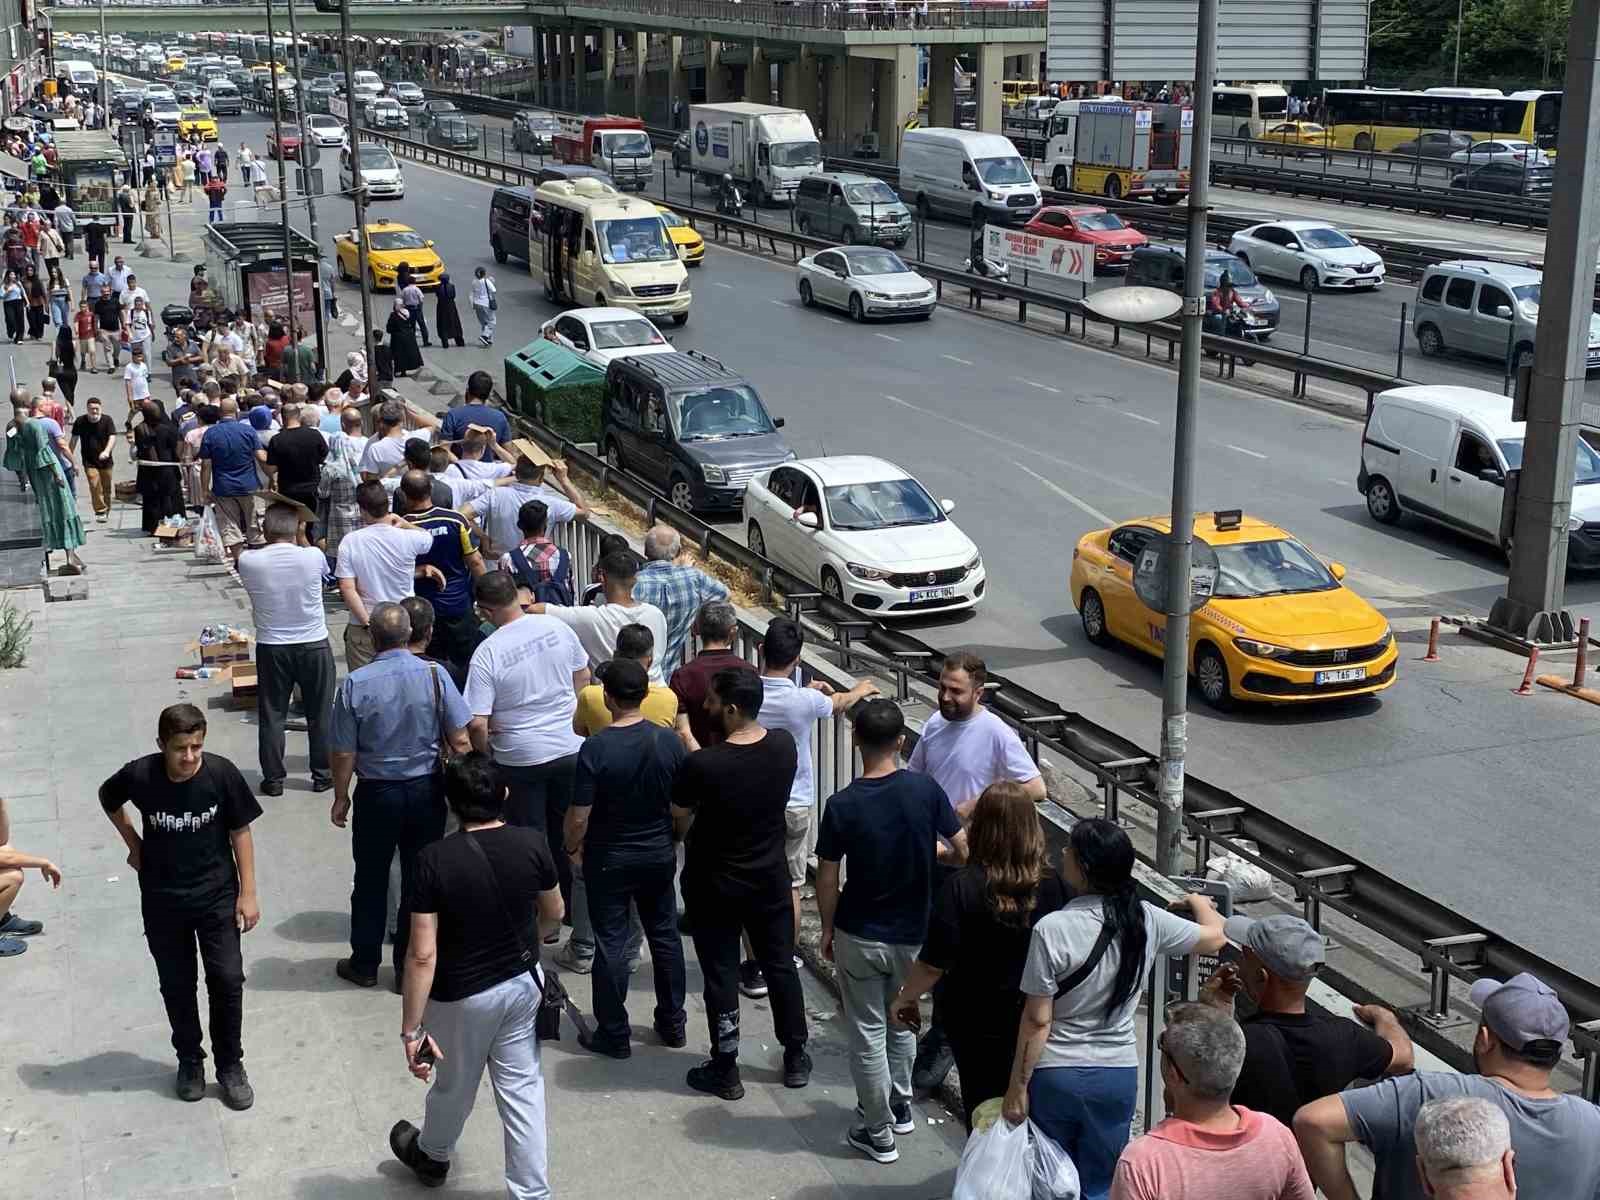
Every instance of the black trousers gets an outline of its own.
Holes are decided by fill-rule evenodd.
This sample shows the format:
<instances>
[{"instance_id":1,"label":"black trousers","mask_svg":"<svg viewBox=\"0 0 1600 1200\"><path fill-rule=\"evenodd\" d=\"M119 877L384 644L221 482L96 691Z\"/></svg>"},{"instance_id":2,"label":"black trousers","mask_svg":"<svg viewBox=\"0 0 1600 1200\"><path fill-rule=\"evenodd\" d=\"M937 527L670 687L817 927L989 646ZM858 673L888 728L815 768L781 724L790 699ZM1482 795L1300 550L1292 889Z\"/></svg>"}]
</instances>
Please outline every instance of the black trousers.
<instances>
[{"instance_id":1,"label":"black trousers","mask_svg":"<svg viewBox=\"0 0 1600 1200\"><path fill-rule=\"evenodd\" d=\"M572 892L572 868L564 847L563 822L572 798L577 756L573 754L543 764L520 766L496 764L501 780L508 789L505 817L506 823L539 830L546 835L557 870L563 902L570 911Z\"/></svg>"},{"instance_id":2,"label":"black trousers","mask_svg":"<svg viewBox=\"0 0 1600 1200\"><path fill-rule=\"evenodd\" d=\"M1000 1013L983 1014L981 1018L968 1021L961 1018L952 1021L946 1032L960 1077L965 1123L970 1134L973 1113L977 1106L987 1100L1004 1096L1008 1089L1016 1043L1020 1011L1007 1022Z\"/></svg>"},{"instance_id":3,"label":"black trousers","mask_svg":"<svg viewBox=\"0 0 1600 1200\"><path fill-rule=\"evenodd\" d=\"M650 946L656 1001L653 1020L658 1029L682 1029L685 1024L686 970L682 942L676 925L675 856L646 863L601 853L586 857L583 867L589 913L595 940L595 956L591 977L597 1038L610 1045L627 1045L631 1035L626 1006L630 978L628 944L631 930L630 906L636 905Z\"/></svg>"},{"instance_id":4,"label":"black trousers","mask_svg":"<svg viewBox=\"0 0 1600 1200\"><path fill-rule=\"evenodd\" d=\"M474 652L484 639L476 616L470 611L454 616L436 613L433 632L426 650L427 655L442 663L459 688L464 688L467 670Z\"/></svg>"},{"instance_id":5,"label":"black trousers","mask_svg":"<svg viewBox=\"0 0 1600 1200\"><path fill-rule=\"evenodd\" d=\"M205 971L212 1053L219 1068L242 1063L242 999L244 976L235 908L237 896L230 892L207 907L175 909L146 905L143 910L146 940L157 969L160 988L172 1031L172 1043L179 1059L198 1061L205 1059L198 1006L196 948Z\"/></svg>"},{"instance_id":6,"label":"black trousers","mask_svg":"<svg viewBox=\"0 0 1600 1200\"><path fill-rule=\"evenodd\" d=\"M296 685L300 687L306 712L311 777L315 781L331 779L328 738L332 702L336 684L336 666L330 642L326 638L318 642L282 645L257 644L258 695L258 751L263 781L282 781L285 777L285 725L291 696Z\"/></svg>"},{"instance_id":7,"label":"black trousers","mask_svg":"<svg viewBox=\"0 0 1600 1200\"><path fill-rule=\"evenodd\" d=\"M410 914L416 859L423 847L443 837L447 810L441 788L432 774L405 780L359 779L353 797L352 846L354 877L351 901L351 932L352 966L362 974L375 974L381 962L383 941L387 922L387 902L390 868L397 849L400 857L402 880L393 960L397 976L403 969L409 938Z\"/></svg>"},{"instance_id":8,"label":"black trousers","mask_svg":"<svg viewBox=\"0 0 1600 1200\"><path fill-rule=\"evenodd\" d=\"M704 980L704 997L713 1055L737 1055L740 1035L740 998L737 975L741 959L740 933L747 934L767 983L776 1039L787 1049L803 1046L808 1038L801 983L794 962L794 928L789 879L785 868L764 886L718 886L729 881L704 880L689 873L684 882L686 905L693 919L692 935Z\"/></svg>"}]
</instances>

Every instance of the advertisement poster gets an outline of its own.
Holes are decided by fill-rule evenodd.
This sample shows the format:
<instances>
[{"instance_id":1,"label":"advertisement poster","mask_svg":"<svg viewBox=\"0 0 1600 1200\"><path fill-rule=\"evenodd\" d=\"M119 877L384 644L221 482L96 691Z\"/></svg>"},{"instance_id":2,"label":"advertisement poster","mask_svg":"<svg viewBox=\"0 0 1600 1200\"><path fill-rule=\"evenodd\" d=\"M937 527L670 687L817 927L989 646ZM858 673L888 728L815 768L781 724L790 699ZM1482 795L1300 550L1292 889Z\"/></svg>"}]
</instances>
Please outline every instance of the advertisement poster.
<instances>
[{"instance_id":1,"label":"advertisement poster","mask_svg":"<svg viewBox=\"0 0 1600 1200\"><path fill-rule=\"evenodd\" d=\"M1067 282L1075 282L1087 286L1093 281L1093 247L1052 237L1041 237L1021 230L989 224L985 227L986 243L986 257L993 261L1003 262L1011 268L1014 280L1018 282L1016 272L1024 270Z\"/></svg>"},{"instance_id":2,"label":"advertisement poster","mask_svg":"<svg viewBox=\"0 0 1600 1200\"><path fill-rule=\"evenodd\" d=\"M283 317L288 307L282 268L252 271L246 275L249 310L253 318L260 319L267 311L279 318ZM293 311L295 320L310 334L316 329L316 302L314 290L314 277L311 271L295 270L293 277L294 299Z\"/></svg>"}]
</instances>

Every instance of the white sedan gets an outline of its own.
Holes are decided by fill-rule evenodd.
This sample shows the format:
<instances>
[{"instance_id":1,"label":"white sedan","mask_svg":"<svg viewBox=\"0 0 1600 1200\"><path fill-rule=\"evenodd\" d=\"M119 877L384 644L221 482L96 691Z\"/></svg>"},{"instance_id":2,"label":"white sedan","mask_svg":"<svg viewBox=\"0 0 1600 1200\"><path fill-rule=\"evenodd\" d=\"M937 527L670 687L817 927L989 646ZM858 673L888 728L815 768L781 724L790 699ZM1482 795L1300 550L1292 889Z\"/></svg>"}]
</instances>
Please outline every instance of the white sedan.
<instances>
[{"instance_id":1,"label":"white sedan","mask_svg":"<svg viewBox=\"0 0 1600 1200\"><path fill-rule=\"evenodd\" d=\"M305 119L308 134L318 147L339 147L345 144L347 135L344 125L336 118L327 114L308 114Z\"/></svg>"},{"instance_id":2,"label":"white sedan","mask_svg":"<svg viewBox=\"0 0 1600 1200\"><path fill-rule=\"evenodd\" d=\"M1249 227L1234 234L1227 249L1259 274L1297 280L1304 290L1311 293L1319 288L1375 289L1382 285L1386 267L1381 257L1338 229L1324 223L1307 220L1286 220Z\"/></svg>"},{"instance_id":3,"label":"white sedan","mask_svg":"<svg viewBox=\"0 0 1600 1200\"><path fill-rule=\"evenodd\" d=\"M612 360L626 357L674 352L674 348L649 320L632 311L616 307L584 307L567 311L545 322L540 329L541 336L573 351L586 361L604 371Z\"/></svg>"},{"instance_id":4,"label":"white sedan","mask_svg":"<svg viewBox=\"0 0 1600 1200\"><path fill-rule=\"evenodd\" d=\"M973 608L983 599L987 581L978 548L948 516L955 504L950 500L935 500L918 481L893 464L874 457L842 456L797 460L756 474L747 485L742 504L748 547L802 579L816 582L826 595L875 616L906 616Z\"/></svg>"},{"instance_id":5,"label":"white sedan","mask_svg":"<svg viewBox=\"0 0 1600 1200\"><path fill-rule=\"evenodd\" d=\"M1550 160L1544 151L1528 141L1519 139L1490 139L1476 142L1466 149L1455 152L1450 157L1450 161L1471 166L1476 166L1491 162L1533 166L1550 166Z\"/></svg>"},{"instance_id":6,"label":"white sedan","mask_svg":"<svg viewBox=\"0 0 1600 1200\"><path fill-rule=\"evenodd\" d=\"M816 303L829 304L845 310L858 322L871 317L912 315L927 319L937 305L934 285L907 266L899 256L886 249L859 245L832 248L801 259L797 265L797 287L802 304L809 307Z\"/></svg>"}]
</instances>

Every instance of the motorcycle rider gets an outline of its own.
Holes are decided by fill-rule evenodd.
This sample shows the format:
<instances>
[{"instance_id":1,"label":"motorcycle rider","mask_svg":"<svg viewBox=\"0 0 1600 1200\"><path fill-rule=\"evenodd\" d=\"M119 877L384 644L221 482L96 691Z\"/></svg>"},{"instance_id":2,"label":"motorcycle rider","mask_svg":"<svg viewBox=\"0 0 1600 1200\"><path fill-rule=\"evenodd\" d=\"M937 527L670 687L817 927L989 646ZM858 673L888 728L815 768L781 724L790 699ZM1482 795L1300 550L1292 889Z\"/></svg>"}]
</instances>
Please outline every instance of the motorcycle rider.
<instances>
[{"instance_id":1,"label":"motorcycle rider","mask_svg":"<svg viewBox=\"0 0 1600 1200\"><path fill-rule=\"evenodd\" d=\"M721 189L718 196L717 207L719 212L737 216L741 212L743 205L743 199L730 173L725 173L722 178Z\"/></svg>"},{"instance_id":2,"label":"motorcycle rider","mask_svg":"<svg viewBox=\"0 0 1600 1200\"><path fill-rule=\"evenodd\" d=\"M1217 286L1208 297L1205 323L1206 331L1220 333L1234 337L1240 336L1243 329L1246 306L1234 288L1228 272L1222 271Z\"/></svg>"}]
</instances>

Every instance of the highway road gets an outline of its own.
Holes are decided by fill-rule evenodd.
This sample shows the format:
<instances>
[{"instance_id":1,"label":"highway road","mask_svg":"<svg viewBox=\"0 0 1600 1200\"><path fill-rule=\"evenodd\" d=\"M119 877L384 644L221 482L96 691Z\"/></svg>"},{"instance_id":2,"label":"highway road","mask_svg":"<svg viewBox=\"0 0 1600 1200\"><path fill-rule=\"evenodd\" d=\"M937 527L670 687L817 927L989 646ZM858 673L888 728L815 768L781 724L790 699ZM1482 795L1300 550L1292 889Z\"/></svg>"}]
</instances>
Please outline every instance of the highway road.
<instances>
[{"instance_id":1,"label":"highway road","mask_svg":"<svg viewBox=\"0 0 1600 1200\"><path fill-rule=\"evenodd\" d=\"M1582 974L1600 976L1600 925L1590 904L1591 839L1571 835L1593 825L1587 797L1599 760L1590 707L1552 694L1517 701L1507 695L1520 663L1458 651L1434 668L1415 664L1430 615L1486 610L1504 586L1505 562L1489 549L1427 528L1375 526L1354 486L1359 428L1352 422L1208 381L1202 383L1198 507L1240 507L1286 526L1319 553L1350 566L1350 583L1387 614L1405 647L1399 683L1380 698L1312 708L1252 709L1222 716L1199 708L1191 725L1191 769ZM1085 531L1166 508L1176 381L1171 371L1104 354L1005 322L944 309L929 322L866 327L797 306L791 267L713 246L704 267L692 273L696 301L689 325L668 333L680 347L703 349L749 375L801 455L850 451L880 454L917 473L935 494L957 500L956 518L983 550L991 582L987 605L967 619L919 621L917 635L944 648L973 648L1009 676L1154 749L1159 715L1159 663L1087 643L1065 589L1072 545ZM408 199L377 207L434 238L454 277L464 285L479 263L495 270L501 295L498 353L520 347L555 310L517 262L495 268L486 243L490 185L408 162ZM459 374L484 365L500 375L499 359L473 348L431 351L430 359ZM327 197L320 206L323 239L350 225L349 201ZM1600 614L1600 582L1578 580L1568 598L1578 612ZM228 121L227 140L264 145L264 121Z\"/></svg>"}]
</instances>

